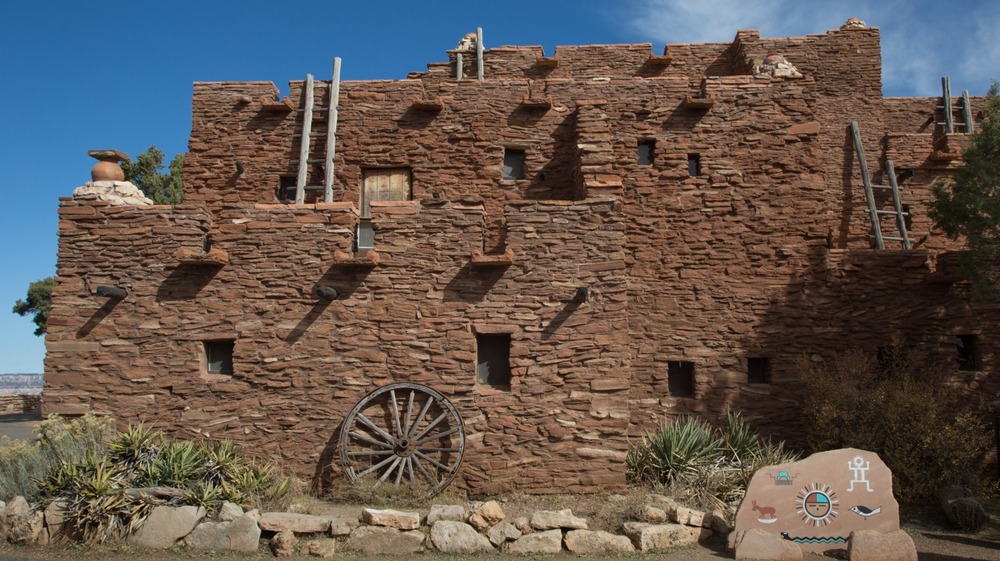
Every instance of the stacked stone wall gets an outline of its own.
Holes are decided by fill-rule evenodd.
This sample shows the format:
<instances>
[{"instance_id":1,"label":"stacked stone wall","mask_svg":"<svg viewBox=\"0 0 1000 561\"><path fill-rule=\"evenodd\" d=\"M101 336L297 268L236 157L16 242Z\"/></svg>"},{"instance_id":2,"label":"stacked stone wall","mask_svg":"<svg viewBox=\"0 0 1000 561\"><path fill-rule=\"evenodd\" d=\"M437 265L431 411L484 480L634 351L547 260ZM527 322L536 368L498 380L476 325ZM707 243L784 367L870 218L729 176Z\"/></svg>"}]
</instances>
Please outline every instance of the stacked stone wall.
<instances>
[{"instance_id":1,"label":"stacked stone wall","mask_svg":"<svg viewBox=\"0 0 1000 561\"><path fill-rule=\"evenodd\" d=\"M395 380L427 384L450 396L467 422L467 451L460 484L471 491L595 491L622 485L627 444L664 418L691 413L718 420L729 409L743 410L759 430L799 439L800 359L832 360L849 347L908 346L944 368L954 368L956 335L975 334L983 339L982 370L957 376L971 387L993 388L987 335L996 330L997 309L945 280L939 261L962 245L935 233L928 216L932 185L961 165L951 154L964 137L926 130L935 100L883 100L877 28L763 40L755 31L740 31L732 43L669 46L651 62L651 44L561 47L547 60L540 47L502 47L486 52L487 79L475 80L474 54L465 53L466 79L454 80L454 56L402 81L346 81L341 83L333 203L317 203L321 191L308 189L305 204L289 204L280 191L298 172L305 82L292 82L286 105L269 82L195 84L192 133L185 170L186 204L178 207L116 207L86 198L63 200L60 212L59 280L48 340L45 405L50 411L113 413L123 420L156 419L168 430L241 441L323 484L339 474L335 446L342 419L363 394ZM849 124L858 121L874 182L884 184L883 161L898 158L912 173L900 178L916 250L876 251ZM354 254L364 173L381 167L410 169L411 200L371 203L376 257ZM476 384L477 334L509 334L512 381L508 389ZM318 80L307 185L322 185L330 87ZM235 341L233 375L206 373L205 341ZM693 396L672 395L667 372L672 361L694 365ZM752 75L754 65L769 54L782 54L803 76ZM525 178L502 178L505 149L525 152ZM768 359L770 383L748 382L750 358ZM121 301L95 296L98 285L127 289ZM638 162L638 143L653 145L651 162ZM339 292L333 301L315 295L321 285Z\"/></svg>"}]
</instances>

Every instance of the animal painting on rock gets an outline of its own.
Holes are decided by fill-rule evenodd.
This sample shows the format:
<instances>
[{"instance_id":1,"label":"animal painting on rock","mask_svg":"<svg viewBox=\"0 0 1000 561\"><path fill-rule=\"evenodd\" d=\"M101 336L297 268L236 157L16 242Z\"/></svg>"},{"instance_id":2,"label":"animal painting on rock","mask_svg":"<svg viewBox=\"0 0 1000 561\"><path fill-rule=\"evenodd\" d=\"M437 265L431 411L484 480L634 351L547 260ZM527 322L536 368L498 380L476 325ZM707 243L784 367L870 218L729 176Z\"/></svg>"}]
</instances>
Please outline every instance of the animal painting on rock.
<instances>
[{"instance_id":1,"label":"animal painting on rock","mask_svg":"<svg viewBox=\"0 0 1000 561\"><path fill-rule=\"evenodd\" d=\"M851 532L857 530L894 531L899 529L899 508L892 492L892 473L877 454L859 449L839 449L815 454L801 461L762 468L754 475L736 517L736 532L757 528L799 545L803 552L822 552L833 549L846 549Z\"/></svg>"}]
</instances>

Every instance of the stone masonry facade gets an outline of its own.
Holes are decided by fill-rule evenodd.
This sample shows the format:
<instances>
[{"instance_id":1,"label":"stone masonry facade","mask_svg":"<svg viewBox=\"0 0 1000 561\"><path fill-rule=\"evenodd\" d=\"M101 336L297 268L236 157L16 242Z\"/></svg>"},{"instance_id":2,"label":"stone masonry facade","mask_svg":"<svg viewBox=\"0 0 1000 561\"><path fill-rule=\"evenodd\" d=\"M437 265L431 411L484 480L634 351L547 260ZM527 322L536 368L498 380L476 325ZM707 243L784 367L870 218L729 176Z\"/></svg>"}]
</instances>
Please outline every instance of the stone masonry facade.
<instances>
[{"instance_id":1,"label":"stone masonry facade","mask_svg":"<svg viewBox=\"0 0 1000 561\"><path fill-rule=\"evenodd\" d=\"M937 98L883 98L878 28L846 27L807 37L767 38L743 29L728 43L669 45L657 56L650 44L559 47L547 58L540 47L491 47L483 53L483 81L476 78L476 56L465 51L463 78L457 80L458 51L403 80L341 82L332 203L310 188L302 205L286 199L298 170L306 81L293 82L285 102L269 82L195 83L192 131L184 170L185 202L178 206L118 205L91 195L60 200L58 279L48 331L43 406L44 413L103 413L127 422L143 420L180 435L234 440L323 486L340 475L336 442L344 416L368 392L394 381L423 383L448 396L463 417L467 436L465 461L453 485L474 492L595 492L624 486L624 452L647 430L667 418L689 413L715 420L736 409L766 434L798 439L799 359L832 360L849 348L904 346L953 369L960 382L995 396L993 337L1000 325L997 303L974 301L947 265L961 245L934 231L928 213L932 182L959 167L963 135L943 132ZM885 183L883 161L894 160L915 249L875 249L849 122L858 121L875 183ZM410 194L402 200L371 201L374 251L356 250L365 177L380 170L408 174ZM323 184L330 82L317 80L307 185ZM483 335L509 336L509 384L477 382L477 342ZM205 350L209 342L231 343L232 371L211 372ZM975 366L960 371L955 341L975 346ZM771 75L760 68L778 53L798 72ZM523 155L523 171L505 179L505 157ZM125 298L101 298L98 286L121 287ZM322 285L338 291L335 299L316 297ZM971 100L977 121L985 100Z\"/></svg>"}]
</instances>

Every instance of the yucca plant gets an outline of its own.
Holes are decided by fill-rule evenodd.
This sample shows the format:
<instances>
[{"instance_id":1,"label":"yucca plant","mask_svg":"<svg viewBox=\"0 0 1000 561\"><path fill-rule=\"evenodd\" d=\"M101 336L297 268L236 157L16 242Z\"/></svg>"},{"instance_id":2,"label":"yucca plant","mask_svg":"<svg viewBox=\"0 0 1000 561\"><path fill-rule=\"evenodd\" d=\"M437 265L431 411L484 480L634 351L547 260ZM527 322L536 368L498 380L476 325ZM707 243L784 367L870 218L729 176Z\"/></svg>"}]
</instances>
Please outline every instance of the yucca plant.
<instances>
[{"instance_id":1,"label":"yucca plant","mask_svg":"<svg viewBox=\"0 0 1000 561\"><path fill-rule=\"evenodd\" d=\"M142 470L153 464L159 452L159 443L163 438L162 433L154 432L151 427L146 427L143 422L138 425L130 425L125 431L121 432L108 443L109 456L112 460L120 465L135 469Z\"/></svg>"},{"instance_id":2,"label":"yucca plant","mask_svg":"<svg viewBox=\"0 0 1000 561\"><path fill-rule=\"evenodd\" d=\"M190 442L169 441L162 446L154 462L155 469L159 475L161 483L175 487L181 488L203 476L206 463L206 455L203 449Z\"/></svg>"}]
</instances>

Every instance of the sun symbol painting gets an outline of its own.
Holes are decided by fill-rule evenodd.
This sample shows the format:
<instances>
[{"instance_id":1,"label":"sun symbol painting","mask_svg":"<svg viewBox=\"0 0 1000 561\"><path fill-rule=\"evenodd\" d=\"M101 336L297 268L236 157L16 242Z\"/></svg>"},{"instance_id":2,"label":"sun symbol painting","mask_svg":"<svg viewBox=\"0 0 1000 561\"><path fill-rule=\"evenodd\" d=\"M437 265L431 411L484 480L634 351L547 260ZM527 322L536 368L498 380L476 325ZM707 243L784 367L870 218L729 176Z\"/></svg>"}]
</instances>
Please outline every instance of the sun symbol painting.
<instances>
[{"instance_id":1,"label":"sun symbol painting","mask_svg":"<svg viewBox=\"0 0 1000 561\"><path fill-rule=\"evenodd\" d=\"M815 483L802 489L797 497L800 505L797 509L803 521L816 527L828 525L837 515L837 508L839 504L836 494L830 487Z\"/></svg>"}]
</instances>

